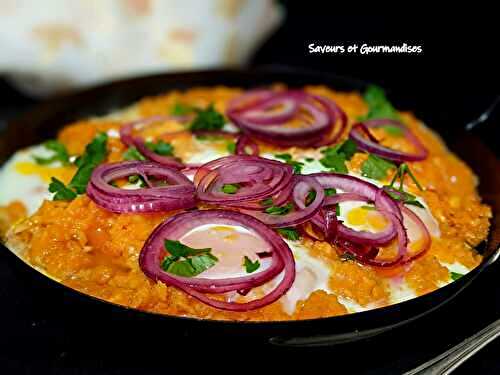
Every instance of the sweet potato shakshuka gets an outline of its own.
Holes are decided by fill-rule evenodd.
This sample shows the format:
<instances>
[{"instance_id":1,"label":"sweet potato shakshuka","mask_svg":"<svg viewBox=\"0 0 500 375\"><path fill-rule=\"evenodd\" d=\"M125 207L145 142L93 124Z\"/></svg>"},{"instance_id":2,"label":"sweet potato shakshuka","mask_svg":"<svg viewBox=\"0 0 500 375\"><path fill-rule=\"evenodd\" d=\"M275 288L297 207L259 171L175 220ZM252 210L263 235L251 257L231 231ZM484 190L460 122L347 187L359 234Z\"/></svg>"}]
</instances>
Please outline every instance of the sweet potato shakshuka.
<instances>
[{"instance_id":1,"label":"sweet potato shakshuka","mask_svg":"<svg viewBox=\"0 0 500 375\"><path fill-rule=\"evenodd\" d=\"M476 193L477 178L467 166L447 149L440 138L410 113L397 111L379 87L371 86L364 92L338 92L323 86L307 86L297 90L278 84L249 90L224 87L196 88L145 98L131 106L102 117L85 119L64 126L55 139L18 151L3 165L0 175L0 234L5 246L43 274L76 290L111 302L151 312L208 319L274 321L318 318L353 313L393 304L428 293L461 277L482 262L474 247L487 237L491 212Z\"/></svg>"}]
</instances>

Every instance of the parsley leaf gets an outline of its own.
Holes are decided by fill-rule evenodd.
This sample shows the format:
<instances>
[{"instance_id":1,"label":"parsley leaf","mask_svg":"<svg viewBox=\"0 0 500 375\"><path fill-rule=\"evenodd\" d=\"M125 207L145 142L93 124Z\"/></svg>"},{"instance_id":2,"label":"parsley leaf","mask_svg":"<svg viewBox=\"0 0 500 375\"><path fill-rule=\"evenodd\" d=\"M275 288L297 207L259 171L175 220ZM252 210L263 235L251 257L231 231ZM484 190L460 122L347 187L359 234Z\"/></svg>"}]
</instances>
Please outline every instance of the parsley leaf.
<instances>
[{"instance_id":1,"label":"parsley leaf","mask_svg":"<svg viewBox=\"0 0 500 375\"><path fill-rule=\"evenodd\" d=\"M306 206L308 206L313 202L316 197L316 191L312 190L307 194L305 201Z\"/></svg>"},{"instance_id":2,"label":"parsley leaf","mask_svg":"<svg viewBox=\"0 0 500 375\"><path fill-rule=\"evenodd\" d=\"M268 198L266 199L265 199L261 201L261 205L265 207L271 206L273 205L273 201L272 198Z\"/></svg>"},{"instance_id":3,"label":"parsley leaf","mask_svg":"<svg viewBox=\"0 0 500 375\"><path fill-rule=\"evenodd\" d=\"M235 184L224 184L221 190L226 194L235 194L238 190L240 188L239 185Z\"/></svg>"},{"instance_id":4,"label":"parsley leaf","mask_svg":"<svg viewBox=\"0 0 500 375\"><path fill-rule=\"evenodd\" d=\"M388 134L395 137L400 137L404 135L404 131L400 128L396 126L390 125L384 125L383 128L387 134Z\"/></svg>"},{"instance_id":5,"label":"parsley leaf","mask_svg":"<svg viewBox=\"0 0 500 375\"><path fill-rule=\"evenodd\" d=\"M54 195L53 200L71 200L76 198L77 194L81 194L85 193L87 185L93 170L96 166L105 160L107 152L106 146L107 144L107 135L104 133L99 133L86 147L84 154L83 154L75 160L75 163L78 167L77 171L67 186L59 180L52 178L52 181L49 185L49 191L56 194Z\"/></svg>"},{"instance_id":6,"label":"parsley leaf","mask_svg":"<svg viewBox=\"0 0 500 375\"><path fill-rule=\"evenodd\" d=\"M106 144L107 146L107 137L106 133L99 133L86 147L84 154L75 160L75 164L79 167L76 173L73 177L68 186L74 190L79 194L85 193L89 179L94 168L105 160L107 153Z\"/></svg>"},{"instance_id":7,"label":"parsley leaf","mask_svg":"<svg viewBox=\"0 0 500 375\"><path fill-rule=\"evenodd\" d=\"M73 200L77 195L74 191L65 186L65 184L61 181L54 177L51 178L51 182L49 185L49 192L54 193L55 193L53 200L57 201L60 200Z\"/></svg>"},{"instance_id":8,"label":"parsley leaf","mask_svg":"<svg viewBox=\"0 0 500 375\"><path fill-rule=\"evenodd\" d=\"M37 164L44 165L50 164L54 162L59 161L64 165L68 165L70 163L69 159L69 155L66 148L63 144L56 140L48 140L43 144L46 149L52 151L54 154L46 158L34 155L33 158Z\"/></svg>"},{"instance_id":9,"label":"parsley leaf","mask_svg":"<svg viewBox=\"0 0 500 375\"><path fill-rule=\"evenodd\" d=\"M257 260L254 262L252 262L246 255L244 258L244 264L243 264L247 273L252 273L256 271L260 266L260 264L259 260Z\"/></svg>"},{"instance_id":10,"label":"parsley leaf","mask_svg":"<svg viewBox=\"0 0 500 375\"><path fill-rule=\"evenodd\" d=\"M385 192L393 199L399 201L404 202L402 203L413 205L421 208L425 208L425 206L416 199L416 196L404 191L395 190L391 187L390 186L386 186Z\"/></svg>"},{"instance_id":11,"label":"parsley leaf","mask_svg":"<svg viewBox=\"0 0 500 375\"><path fill-rule=\"evenodd\" d=\"M213 104L211 104L205 109L195 109L197 115L190 125L190 131L199 131L203 130L208 131L213 131L222 129L226 121L223 115L221 114L215 109Z\"/></svg>"},{"instance_id":12,"label":"parsley leaf","mask_svg":"<svg viewBox=\"0 0 500 375\"><path fill-rule=\"evenodd\" d=\"M362 117L361 120L366 120L370 119L383 118L398 119L399 117L395 109L386 97L384 90L380 87L375 85L370 85L366 90L363 97L369 109L367 115Z\"/></svg>"},{"instance_id":13,"label":"parsley leaf","mask_svg":"<svg viewBox=\"0 0 500 375\"><path fill-rule=\"evenodd\" d=\"M235 154L236 152L236 146L235 142L228 142L226 147L227 151L231 154Z\"/></svg>"},{"instance_id":14,"label":"parsley leaf","mask_svg":"<svg viewBox=\"0 0 500 375\"><path fill-rule=\"evenodd\" d=\"M331 196L336 194L336 189L334 188L326 188L325 190L324 188L325 196Z\"/></svg>"},{"instance_id":15,"label":"parsley leaf","mask_svg":"<svg viewBox=\"0 0 500 375\"><path fill-rule=\"evenodd\" d=\"M165 249L171 254L162 261L161 267L165 271L179 276L192 277L201 273L215 265L218 260L215 256L211 254L211 248L197 249L192 248L183 244L178 241L168 240L168 239L164 241Z\"/></svg>"},{"instance_id":16,"label":"parsley leaf","mask_svg":"<svg viewBox=\"0 0 500 375\"><path fill-rule=\"evenodd\" d=\"M416 196L404 191L403 188L404 178L407 173L421 191L423 189L421 185L411 171L409 167L406 163L402 163L398 168L390 184L385 186L385 191L394 199L403 202L403 203L413 205L421 208L425 208L416 198ZM397 190L394 185L399 178L399 187Z\"/></svg>"},{"instance_id":17,"label":"parsley leaf","mask_svg":"<svg viewBox=\"0 0 500 375\"><path fill-rule=\"evenodd\" d=\"M391 162L372 154L369 154L368 159L364 161L361 167L361 171L363 176L373 179L379 180L383 180L387 175L388 170L392 168L396 168L396 166Z\"/></svg>"},{"instance_id":18,"label":"parsley leaf","mask_svg":"<svg viewBox=\"0 0 500 375\"><path fill-rule=\"evenodd\" d=\"M286 238L287 239L294 241L296 241L300 239L300 235L295 228L278 228L277 230L279 234Z\"/></svg>"},{"instance_id":19,"label":"parsley leaf","mask_svg":"<svg viewBox=\"0 0 500 375\"><path fill-rule=\"evenodd\" d=\"M324 167L329 168L338 173L348 173L347 167L345 163L348 159L349 161L357 151L357 147L355 142L349 139L344 142L333 147L327 148L321 151L325 156L319 161Z\"/></svg>"},{"instance_id":20,"label":"parsley leaf","mask_svg":"<svg viewBox=\"0 0 500 375\"><path fill-rule=\"evenodd\" d=\"M124 159L125 160L139 160L143 161L147 159L135 148L137 147L129 147L126 151L122 156Z\"/></svg>"},{"instance_id":21,"label":"parsley leaf","mask_svg":"<svg viewBox=\"0 0 500 375\"><path fill-rule=\"evenodd\" d=\"M180 103L176 103L172 108L170 113L174 116L184 116L194 112L195 110L195 108L191 106Z\"/></svg>"},{"instance_id":22,"label":"parsley leaf","mask_svg":"<svg viewBox=\"0 0 500 375\"><path fill-rule=\"evenodd\" d=\"M464 274L459 273L451 271L450 274L450 278L454 281L455 281L464 276Z\"/></svg>"},{"instance_id":23,"label":"parsley leaf","mask_svg":"<svg viewBox=\"0 0 500 375\"><path fill-rule=\"evenodd\" d=\"M272 206L265 209L265 211L267 214L274 215L285 215L289 213L292 209L293 208L292 203L288 203L288 204L281 206Z\"/></svg>"},{"instance_id":24,"label":"parsley leaf","mask_svg":"<svg viewBox=\"0 0 500 375\"><path fill-rule=\"evenodd\" d=\"M174 147L169 143L162 141L164 140L160 140L155 143L153 142L146 142L145 145L146 147L155 153L164 156L173 156Z\"/></svg>"},{"instance_id":25,"label":"parsley leaf","mask_svg":"<svg viewBox=\"0 0 500 375\"><path fill-rule=\"evenodd\" d=\"M282 160L287 164L291 165L293 168L295 174L301 174L304 163L296 161L293 160L291 155L286 153L284 154L274 154L275 158Z\"/></svg>"}]
</instances>

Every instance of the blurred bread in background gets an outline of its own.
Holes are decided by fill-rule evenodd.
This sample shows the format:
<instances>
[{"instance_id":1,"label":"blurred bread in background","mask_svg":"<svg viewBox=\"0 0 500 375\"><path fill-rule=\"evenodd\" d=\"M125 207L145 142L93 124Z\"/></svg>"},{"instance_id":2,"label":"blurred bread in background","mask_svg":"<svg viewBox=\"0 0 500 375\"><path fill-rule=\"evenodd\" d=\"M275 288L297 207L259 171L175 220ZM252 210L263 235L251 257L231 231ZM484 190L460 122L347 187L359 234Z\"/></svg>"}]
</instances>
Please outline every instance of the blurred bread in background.
<instances>
[{"instance_id":1,"label":"blurred bread in background","mask_svg":"<svg viewBox=\"0 0 500 375\"><path fill-rule=\"evenodd\" d=\"M118 78L162 72L243 65L256 49L280 24L284 16L283 10L276 1L270 0L40 0L0 0L0 73L5 75L18 87L30 95L41 96Z\"/></svg>"}]
</instances>

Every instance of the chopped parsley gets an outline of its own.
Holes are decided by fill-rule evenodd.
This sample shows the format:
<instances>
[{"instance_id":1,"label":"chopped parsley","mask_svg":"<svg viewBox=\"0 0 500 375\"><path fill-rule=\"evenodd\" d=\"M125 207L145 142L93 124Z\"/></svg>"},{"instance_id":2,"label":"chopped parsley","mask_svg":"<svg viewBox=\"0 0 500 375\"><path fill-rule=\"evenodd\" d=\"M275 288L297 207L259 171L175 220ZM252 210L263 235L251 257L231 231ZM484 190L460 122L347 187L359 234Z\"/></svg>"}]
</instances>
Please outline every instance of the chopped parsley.
<instances>
[{"instance_id":1,"label":"chopped parsley","mask_svg":"<svg viewBox=\"0 0 500 375\"><path fill-rule=\"evenodd\" d=\"M235 154L236 152L236 146L235 142L228 142L226 147L227 151L231 154Z\"/></svg>"},{"instance_id":2,"label":"chopped parsley","mask_svg":"<svg viewBox=\"0 0 500 375\"><path fill-rule=\"evenodd\" d=\"M325 196L331 196L336 194L336 189L334 188L326 188L325 190L324 188Z\"/></svg>"},{"instance_id":3,"label":"chopped parsley","mask_svg":"<svg viewBox=\"0 0 500 375\"><path fill-rule=\"evenodd\" d=\"M223 115L221 114L215 109L213 104L211 104L205 109L194 109L197 114L193 121L191 123L189 127L191 131L213 131L222 129L226 121Z\"/></svg>"},{"instance_id":4,"label":"chopped parsley","mask_svg":"<svg viewBox=\"0 0 500 375\"><path fill-rule=\"evenodd\" d=\"M300 239L300 235L295 228L278 228L277 230L280 235L289 240L296 241Z\"/></svg>"},{"instance_id":5,"label":"chopped parsley","mask_svg":"<svg viewBox=\"0 0 500 375\"><path fill-rule=\"evenodd\" d=\"M455 281L464 276L464 274L451 271L450 274L450 278L454 281Z\"/></svg>"},{"instance_id":6,"label":"chopped parsley","mask_svg":"<svg viewBox=\"0 0 500 375\"><path fill-rule=\"evenodd\" d=\"M127 161L134 160L138 160L143 161L147 159L135 148L137 147L129 147L122 156L123 156L124 160L129 160Z\"/></svg>"},{"instance_id":7,"label":"chopped parsley","mask_svg":"<svg viewBox=\"0 0 500 375\"><path fill-rule=\"evenodd\" d=\"M204 141L219 141L223 139L224 139L221 135L213 134L196 134L195 137L197 140Z\"/></svg>"},{"instance_id":8,"label":"chopped parsley","mask_svg":"<svg viewBox=\"0 0 500 375\"><path fill-rule=\"evenodd\" d=\"M349 139L344 142L335 146L326 148L321 151L323 153L324 157L320 159L320 163L326 168L328 168L338 173L349 173L346 165L346 161L351 159L356 152L357 148L356 143L350 139Z\"/></svg>"},{"instance_id":9,"label":"chopped parsley","mask_svg":"<svg viewBox=\"0 0 500 375\"><path fill-rule=\"evenodd\" d=\"M238 190L241 187L237 184L224 184L221 190L226 194L235 194Z\"/></svg>"},{"instance_id":10,"label":"chopped parsley","mask_svg":"<svg viewBox=\"0 0 500 375\"><path fill-rule=\"evenodd\" d=\"M295 174L301 174L304 163L296 161L293 160L291 155L287 153L283 154L275 154L274 157L278 159L282 160L287 164L292 166Z\"/></svg>"},{"instance_id":11,"label":"chopped parsley","mask_svg":"<svg viewBox=\"0 0 500 375\"><path fill-rule=\"evenodd\" d=\"M396 168L395 164L387 160L377 156L373 154L369 154L368 158L364 161L361 167L361 171L363 176L373 179L380 180L384 180L387 176L388 170Z\"/></svg>"},{"instance_id":12,"label":"chopped parsley","mask_svg":"<svg viewBox=\"0 0 500 375\"><path fill-rule=\"evenodd\" d=\"M313 162L314 161L316 160L313 158L308 157L304 159L306 160L305 161L309 163Z\"/></svg>"},{"instance_id":13,"label":"chopped parsley","mask_svg":"<svg viewBox=\"0 0 500 375\"><path fill-rule=\"evenodd\" d=\"M413 205L421 208L425 208L416 198L416 196L409 193L403 190L404 178L408 174L420 190L424 190L421 185L411 171L409 167L406 163L402 163L398 168L390 184L386 186L385 191L394 199L402 202L406 204ZM399 186L396 190L395 186L396 182L399 178Z\"/></svg>"},{"instance_id":14,"label":"chopped parsley","mask_svg":"<svg viewBox=\"0 0 500 375\"><path fill-rule=\"evenodd\" d=\"M316 197L317 194L316 191L312 190L307 194L305 201L306 206L308 206L313 202Z\"/></svg>"},{"instance_id":15,"label":"chopped parsley","mask_svg":"<svg viewBox=\"0 0 500 375\"><path fill-rule=\"evenodd\" d=\"M77 195L74 191L67 187L65 185L63 182L54 177L51 178L51 182L49 185L49 192L54 193L55 193L54 197L53 198L54 201L63 200L73 200Z\"/></svg>"},{"instance_id":16,"label":"chopped parsley","mask_svg":"<svg viewBox=\"0 0 500 375\"><path fill-rule=\"evenodd\" d=\"M142 189L142 187L147 187L147 184L143 177L139 175L130 175L128 178L128 182L132 184L135 184L139 183L139 185Z\"/></svg>"},{"instance_id":17,"label":"chopped parsley","mask_svg":"<svg viewBox=\"0 0 500 375\"><path fill-rule=\"evenodd\" d=\"M381 118L399 119L398 113L386 97L384 90L380 87L375 85L370 85L366 90L363 97L365 102L368 106L369 111L366 115L361 118L361 120L365 120Z\"/></svg>"},{"instance_id":18,"label":"chopped parsley","mask_svg":"<svg viewBox=\"0 0 500 375\"><path fill-rule=\"evenodd\" d=\"M96 166L105 160L107 153L106 144L107 146L107 135L104 133L100 133L87 145L83 154L75 160L74 164L78 167L77 171L67 186L65 186L63 182L52 177L52 181L49 185L49 191L55 194L53 198L55 200L71 200L75 198L77 194L82 194L86 192L86 188L91 176L92 172Z\"/></svg>"},{"instance_id":19,"label":"chopped parsley","mask_svg":"<svg viewBox=\"0 0 500 375\"><path fill-rule=\"evenodd\" d=\"M174 116L184 116L193 113L195 110L195 108L191 106L180 103L176 103L172 108L170 113Z\"/></svg>"},{"instance_id":20,"label":"chopped parsley","mask_svg":"<svg viewBox=\"0 0 500 375\"><path fill-rule=\"evenodd\" d=\"M173 156L174 147L169 143L162 141L164 140L160 140L156 142L146 142L145 145L146 147L155 153L162 156Z\"/></svg>"},{"instance_id":21,"label":"chopped parsley","mask_svg":"<svg viewBox=\"0 0 500 375\"><path fill-rule=\"evenodd\" d=\"M345 252L339 256L340 260L344 262L347 261L354 261L356 260L356 256L353 254L349 252Z\"/></svg>"},{"instance_id":22,"label":"chopped parsley","mask_svg":"<svg viewBox=\"0 0 500 375\"><path fill-rule=\"evenodd\" d=\"M252 262L246 255L244 258L244 262L243 264L247 273L252 273L256 271L260 266L260 264L259 260L257 260L254 262Z\"/></svg>"},{"instance_id":23,"label":"chopped parsley","mask_svg":"<svg viewBox=\"0 0 500 375\"><path fill-rule=\"evenodd\" d=\"M61 162L61 164L66 165L70 164L68 152L66 148L63 144L56 140L47 140L43 145L46 149L52 151L52 155L46 158L34 155L33 158L37 164L44 165L51 164L57 161Z\"/></svg>"},{"instance_id":24,"label":"chopped parsley","mask_svg":"<svg viewBox=\"0 0 500 375\"><path fill-rule=\"evenodd\" d=\"M197 275L214 266L218 260L211 252L211 248L194 249L177 241L165 239L164 243L165 249L171 254L165 257L161 264L161 268L165 271L179 276L192 277Z\"/></svg>"},{"instance_id":25,"label":"chopped parsley","mask_svg":"<svg viewBox=\"0 0 500 375\"><path fill-rule=\"evenodd\" d=\"M285 215L289 213L292 209L293 208L292 203L288 203L288 204L281 206L272 206L265 209L265 211L267 214L274 215Z\"/></svg>"},{"instance_id":26,"label":"chopped parsley","mask_svg":"<svg viewBox=\"0 0 500 375\"><path fill-rule=\"evenodd\" d=\"M261 201L261 205L265 207L271 206L273 205L273 201L272 198L267 198Z\"/></svg>"},{"instance_id":27,"label":"chopped parsley","mask_svg":"<svg viewBox=\"0 0 500 375\"><path fill-rule=\"evenodd\" d=\"M400 137L404 135L404 131L399 127L392 125L386 125L382 127L385 131L388 134L395 137Z\"/></svg>"}]
</instances>

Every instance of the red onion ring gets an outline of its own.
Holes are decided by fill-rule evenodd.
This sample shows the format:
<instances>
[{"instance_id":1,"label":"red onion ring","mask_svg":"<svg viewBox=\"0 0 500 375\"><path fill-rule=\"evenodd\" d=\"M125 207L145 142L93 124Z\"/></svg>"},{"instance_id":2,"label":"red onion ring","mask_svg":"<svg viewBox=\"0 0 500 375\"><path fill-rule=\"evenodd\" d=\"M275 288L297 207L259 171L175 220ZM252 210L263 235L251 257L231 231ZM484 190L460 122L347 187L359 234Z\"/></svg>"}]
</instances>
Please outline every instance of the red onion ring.
<instances>
[{"instance_id":1,"label":"red onion ring","mask_svg":"<svg viewBox=\"0 0 500 375\"><path fill-rule=\"evenodd\" d=\"M292 192L293 201L297 209L284 215L273 215L257 211L245 211L246 213L255 217L272 228L293 227L304 223L312 218L318 212L322 205L325 197L324 189L315 179L306 175L294 175L294 184ZM306 200L310 191L315 191L315 199L308 205L306 205Z\"/></svg>"},{"instance_id":2,"label":"red onion ring","mask_svg":"<svg viewBox=\"0 0 500 375\"><path fill-rule=\"evenodd\" d=\"M258 156L259 154L259 150L258 145L254 142L247 136L243 134L238 137L238 139L236 143L236 154L239 155L247 155ZM250 149L250 152L247 152L248 149Z\"/></svg>"},{"instance_id":3,"label":"red onion ring","mask_svg":"<svg viewBox=\"0 0 500 375\"><path fill-rule=\"evenodd\" d=\"M414 222L419 228L421 232L423 242L419 251L415 254L409 255L409 254L403 259L401 263L405 264L418 258L425 254L431 247L432 241L430 234L427 228L420 218L411 210L404 206L404 204L399 204L400 207L404 216L405 216L410 220Z\"/></svg>"},{"instance_id":4,"label":"red onion ring","mask_svg":"<svg viewBox=\"0 0 500 375\"><path fill-rule=\"evenodd\" d=\"M192 208L196 205L195 188L190 180L178 171L153 162L133 161L126 161L117 163L99 165L94 170L87 188L87 195L98 205L113 212L122 213L138 212L143 213ZM113 180L126 177L132 175L139 175L144 178L150 187L137 189L121 189L108 184ZM148 176L153 176L165 180L172 185L154 187L149 181Z\"/></svg>"},{"instance_id":5,"label":"red onion ring","mask_svg":"<svg viewBox=\"0 0 500 375\"><path fill-rule=\"evenodd\" d=\"M226 207L237 207L249 209L262 209L261 199L282 196L288 189L293 177L293 168L287 164L254 156L240 155L235 155L217 159L207 163L200 167L195 175L194 181L197 189L197 194L200 201L210 204L216 204ZM237 184L241 187L233 194L226 194L221 191L225 184Z\"/></svg>"},{"instance_id":6,"label":"red onion ring","mask_svg":"<svg viewBox=\"0 0 500 375\"><path fill-rule=\"evenodd\" d=\"M219 210L202 210L180 213L169 218L157 227L148 238L141 251L139 259L139 264L143 272L154 281L160 281L167 285L173 286L183 291L202 302L208 305L219 309L231 311L247 311L257 309L267 305L277 300L289 290L295 278L295 265L293 255L288 246L280 236L260 222L252 217L238 212ZM160 265L164 252L164 239L180 240L182 236L191 230L206 224L231 225L242 226L267 242L272 249L271 260L271 265L263 271L246 276L223 279L208 279L200 277L191 278L174 275L162 270ZM247 290L260 286L274 278L283 271L283 277L276 287L262 298L243 303L228 302L210 298L203 293L218 293Z\"/></svg>"},{"instance_id":7,"label":"red onion ring","mask_svg":"<svg viewBox=\"0 0 500 375\"><path fill-rule=\"evenodd\" d=\"M227 112L228 118L248 135L261 139L267 142L284 146L298 146L305 147L332 143L339 139L346 126L347 120L346 116L334 102L318 95L313 95L302 91L294 90L278 92L260 90L245 94L240 98L235 99L228 107ZM298 116L303 118L303 114L298 112L299 108L308 113L311 119L309 126L303 127L292 127L286 126L289 120ZM280 110L267 113L266 110L277 105L283 106ZM336 122L340 123L339 128L334 132ZM249 101L246 105L240 104Z\"/></svg>"},{"instance_id":8,"label":"red onion ring","mask_svg":"<svg viewBox=\"0 0 500 375\"><path fill-rule=\"evenodd\" d=\"M135 121L121 126L120 131L120 140L126 145L130 147L136 147L138 151L148 159L171 168L180 169L184 168L184 166L177 158L168 156L162 156L155 153L148 148L142 138L133 136L132 133L135 128L149 125L155 122L171 120L183 121L190 117L184 116L153 116L147 118Z\"/></svg>"},{"instance_id":9,"label":"red onion ring","mask_svg":"<svg viewBox=\"0 0 500 375\"><path fill-rule=\"evenodd\" d=\"M349 135L356 143L359 148L363 150L382 157L388 159L398 162L415 161L420 161L426 159L428 155L428 151L416 136L404 125L399 121L391 119L373 119L355 124L352 128ZM379 144L375 137L370 133L369 128L378 128L386 125L390 125L398 128L402 130L406 138L413 144L417 151L414 153L408 153L388 148ZM363 133L368 135L368 139L363 137Z\"/></svg>"}]
</instances>

